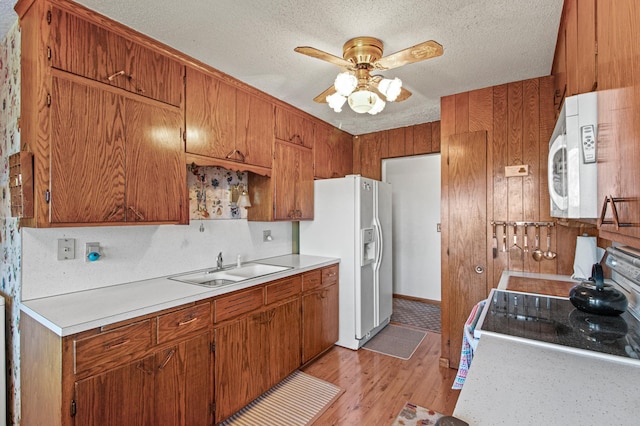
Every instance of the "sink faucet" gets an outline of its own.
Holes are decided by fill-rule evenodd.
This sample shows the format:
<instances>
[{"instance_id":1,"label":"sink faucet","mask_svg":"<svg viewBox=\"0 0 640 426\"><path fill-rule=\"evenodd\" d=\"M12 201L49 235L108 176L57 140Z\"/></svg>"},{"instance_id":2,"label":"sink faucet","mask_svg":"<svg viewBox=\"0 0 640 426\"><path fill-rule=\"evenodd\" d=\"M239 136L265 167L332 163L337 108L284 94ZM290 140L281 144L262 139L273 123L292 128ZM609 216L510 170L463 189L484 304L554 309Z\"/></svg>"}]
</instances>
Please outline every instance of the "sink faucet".
<instances>
[{"instance_id":1,"label":"sink faucet","mask_svg":"<svg viewBox=\"0 0 640 426\"><path fill-rule=\"evenodd\" d=\"M220 252L217 257L217 269L222 269L223 267L223 261L222 252Z\"/></svg>"}]
</instances>

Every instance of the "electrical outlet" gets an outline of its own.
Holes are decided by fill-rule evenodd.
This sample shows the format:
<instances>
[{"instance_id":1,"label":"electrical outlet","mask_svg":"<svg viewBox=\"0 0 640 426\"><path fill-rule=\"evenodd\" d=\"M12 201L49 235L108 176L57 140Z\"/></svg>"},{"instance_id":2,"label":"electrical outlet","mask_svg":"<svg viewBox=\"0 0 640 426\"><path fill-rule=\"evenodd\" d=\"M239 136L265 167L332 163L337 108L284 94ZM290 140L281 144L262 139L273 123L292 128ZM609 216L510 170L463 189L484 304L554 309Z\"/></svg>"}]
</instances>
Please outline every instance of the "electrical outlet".
<instances>
[{"instance_id":1,"label":"electrical outlet","mask_svg":"<svg viewBox=\"0 0 640 426\"><path fill-rule=\"evenodd\" d=\"M70 260L75 258L75 239L69 238L71 239L58 239L58 243L57 260Z\"/></svg>"},{"instance_id":2,"label":"electrical outlet","mask_svg":"<svg viewBox=\"0 0 640 426\"><path fill-rule=\"evenodd\" d=\"M263 242L269 242L273 240L273 238L270 230L263 230Z\"/></svg>"},{"instance_id":3,"label":"electrical outlet","mask_svg":"<svg viewBox=\"0 0 640 426\"><path fill-rule=\"evenodd\" d=\"M100 259L102 255L102 251L99 242L87 242L85 245L85 262L92 262L96 261Z\"/></svg>"}]
</instances>

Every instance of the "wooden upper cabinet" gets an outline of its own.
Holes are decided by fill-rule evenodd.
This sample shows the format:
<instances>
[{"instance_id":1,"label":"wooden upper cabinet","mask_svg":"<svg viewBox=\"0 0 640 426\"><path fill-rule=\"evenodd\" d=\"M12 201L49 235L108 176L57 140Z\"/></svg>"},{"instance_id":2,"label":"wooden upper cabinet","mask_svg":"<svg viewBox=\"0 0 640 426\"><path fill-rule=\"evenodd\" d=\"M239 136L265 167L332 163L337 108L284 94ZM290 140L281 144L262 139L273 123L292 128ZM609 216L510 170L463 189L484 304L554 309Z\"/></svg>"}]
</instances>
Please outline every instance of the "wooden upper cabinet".
<instances>
[{"instance_id":1,"label":"wooden upper cabinet","mask_svg":"<svg viewBox=\"0 0 640 426\"><path fill-rule=\"evenodd\" d=\"M276 141L275 148L274 171L273 176L275 197L274 220L298 220L313 219L313 188L312 151L306 148L294 146Z\"/></svg>"},{"instance_id":2,"label":"wooden upper cabinet","mask_svg":"<svg viewBox=\"0 0 640 426\"><path fill-rule=\"evenodd\" d=\"M180 106L182 102L184 68L179 62L134 42L114 32L89 22L53 6L50 11L50 63L52 67L107 84L176 106Z\"/></svg>"},{"instance_id":3,"label":"wooden upper cabinet","mask_svg":"<svg viewBox=\"0 0 640 426\"><path fill-rule=\"evenodd\" d=\"M423 154L427 154L433 152L432 147L432 123L425 123L414 126L413 137L413 153L416 155Z\"/></svg>"},{"instance_id":4,"label":"wooden upper cabinet","mask_svg":"<svg viewBox=\"0 0 640 426\"><path fill-rule=\"evenodd\" d=\"M184 195L185 168L180 135L182 116L179 109L148 101L139 101L100 89L97 84L87 85L80 82L53 77L52 82L51 111L50 224L137 222L181 222L181 205Z\"/></svg>"},{"instance_id":5,"label":"wooden upper cabinet","mask_svg":"<svg viewBox=\"0 0 640 426\"><path fill-rule=\"evenodd\" d=\"M236 97L236 148L242 155L246 163L263 167L271 168L272 164L274 133L274 106L271 102L250 94L242 90L237 90Z\"/></svg>"},{"instance_id":6,"label":"wooden upper cabinet","mask_svg":"<svg viewBox=\"0 0 640 426\"><path fill-rule=\"evenodd\" d=\"M191 68L187 68L185 113L187 134L186 139L186 152L193 154L267 168L271 168L274 130L274 108L272 103L235 87L219 78Z\"/></svg>"},{"instance_id":7,"label":"wooden upper cabinet","mask_svg":"<svg viewBox=\"0 0 640 426\"><path fill-rule=\"evenodd\" d=\"M315 142L313 151L314 155L314 176L319 179L342 177L352 173L353 151L353 144L351 135L336 128L324 124L316 123L315 132Z\"/></svg>"},{"instance_id":8,"label":"wooden upper cabinet","mask_svg":"<svg viewBox=\"0 0 640 426\"><path fill-rule=\"evenodd\" d=\"M236 129L236 88L215 77L187 67L186 78L186 88L185 117L187 133L186 140L186 152L222 159L230 159L235 155Z\"/></svg>"},{"instance_id":9,"label":"wooden upper cabinet","mask_svg":"<svg viewBox=\"0 0 640 426\"><path fill-rule=\"evenodd\" d=\"M275 125L275 137L281 140L310 148L314 148L314 121L302 115L287 108L276 106L275 111L276 122Z\"/></svg>"}]
</instances>

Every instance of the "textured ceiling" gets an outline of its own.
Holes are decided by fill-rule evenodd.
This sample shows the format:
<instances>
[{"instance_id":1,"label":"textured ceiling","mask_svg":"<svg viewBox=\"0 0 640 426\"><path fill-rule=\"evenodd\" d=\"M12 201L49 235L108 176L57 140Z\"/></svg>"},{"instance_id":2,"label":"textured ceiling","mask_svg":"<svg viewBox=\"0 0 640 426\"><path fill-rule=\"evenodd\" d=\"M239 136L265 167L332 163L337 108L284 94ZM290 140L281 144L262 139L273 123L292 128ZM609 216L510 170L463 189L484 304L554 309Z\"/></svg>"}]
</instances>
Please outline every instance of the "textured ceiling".
<instances>
[{"instance_id":1,"label":"textured ceiling","mask_svg":"<svg viewBox=\"0 0 640 426\"><path fill-rule=\"evenodd\" d=\"M81 0L80 3L158 40L354 135L438 120L440 116L440 97L469 90L550 74L563 0L352 0L348 2L341 0L191 0L180 2L172 0ZM427 40L436 40L444 46L443 56L381 73L388 77L399 77L414 95L402 103L387 103L386 109L377 115L357 114L345 106L341 113L335 113L325 104L317 104L311 100L332 84L339 68L326 62L293 52L295 46L311 46L341 57L344 41L357 36L373 36L383 41L387 55ZM10 12L15 0L0 0L0 29L4 35L17 17Z\"/></svg>"}]
</instances>

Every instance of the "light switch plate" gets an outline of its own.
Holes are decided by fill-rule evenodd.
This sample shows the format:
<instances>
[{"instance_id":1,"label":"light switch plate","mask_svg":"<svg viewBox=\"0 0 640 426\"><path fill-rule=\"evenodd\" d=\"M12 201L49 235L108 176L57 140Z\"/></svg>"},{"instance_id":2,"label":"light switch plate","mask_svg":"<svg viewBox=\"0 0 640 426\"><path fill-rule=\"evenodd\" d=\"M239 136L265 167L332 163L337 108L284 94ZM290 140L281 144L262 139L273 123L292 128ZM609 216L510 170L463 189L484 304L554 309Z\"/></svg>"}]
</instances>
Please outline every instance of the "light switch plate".
<instances>
[{"instance_id":1,"label":"light switch plate","mask_svg":"<svg viewBox=\"0 0 640 426\"><path fill-rule=\"evenodd\" d=\"M59 260L70 260L75 258L75 239L71 238L67 239L57 239L58 243L57 258Z\"/></svg>"},{"instance_id":2,"label":"light switch plate","mask_svg":"<svg viewBox=\"0 0 640 426\"><path fill-rule=\"evenodd\" d=\"M505 166L505 177L527 176L529 173L529 165L516 165L512 166Z\"/></svg>"}]
</instances>

